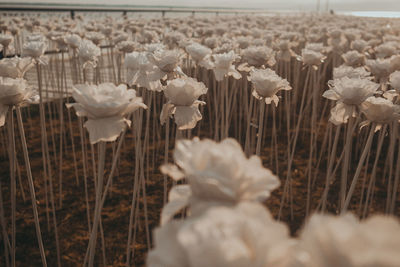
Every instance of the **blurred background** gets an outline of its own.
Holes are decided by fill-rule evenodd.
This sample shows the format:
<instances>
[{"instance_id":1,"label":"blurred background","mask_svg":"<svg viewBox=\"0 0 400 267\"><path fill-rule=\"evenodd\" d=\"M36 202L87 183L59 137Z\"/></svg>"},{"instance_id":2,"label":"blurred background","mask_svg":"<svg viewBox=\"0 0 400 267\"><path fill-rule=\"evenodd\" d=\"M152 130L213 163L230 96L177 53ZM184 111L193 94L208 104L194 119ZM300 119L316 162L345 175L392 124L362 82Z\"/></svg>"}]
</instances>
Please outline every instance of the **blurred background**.
<instances>
[{"instance_id":1,"label":"blurred background","mask_svg":"<svg viewBox=\"0 0 400 267\"><path fill-rule=\"evenodd\" d=\"M372 16L395 17L400 17L400 0L308 0L218 0L204 0L200 1L196 0L113 0L111 5L110 1L104 0L47 0L0 0L0 7L6 5L41 5L45 4L56 5L83 5L118 6L164 7L216 8L227 9L264 9L271 12L328 12L332 9L335 13Z\"/></svg>"}]
</instances>

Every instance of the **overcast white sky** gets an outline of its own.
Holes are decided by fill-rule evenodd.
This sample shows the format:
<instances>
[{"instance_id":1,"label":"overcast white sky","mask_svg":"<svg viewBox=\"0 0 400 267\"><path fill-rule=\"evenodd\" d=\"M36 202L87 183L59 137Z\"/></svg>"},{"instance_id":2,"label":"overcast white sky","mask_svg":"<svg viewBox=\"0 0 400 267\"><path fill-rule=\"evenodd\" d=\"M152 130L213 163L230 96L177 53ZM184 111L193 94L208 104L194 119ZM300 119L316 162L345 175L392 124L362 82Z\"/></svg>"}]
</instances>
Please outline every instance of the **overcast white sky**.
<instances>
[{"instance_id":1,"label":"overcast white sky","mask_svg":"<svg viewBox=\"0 0 400 267\"><path fill-rule=\"evenodd\" d=\"M315 10L317 5L317 0L111 0L113 1L107 0L0 0L0 2L10 2L15 3L19 2L30 3L58 3L81 4L112 4L116 5L120 4L137 5L148 5L181 6L212 7L253 8L265 8L275 10ZM347 11L387 11L400 12L400 0L320 0L321 10L325 10L327 1L329 2L329 9Z\"/></svg>"}]
</instances>

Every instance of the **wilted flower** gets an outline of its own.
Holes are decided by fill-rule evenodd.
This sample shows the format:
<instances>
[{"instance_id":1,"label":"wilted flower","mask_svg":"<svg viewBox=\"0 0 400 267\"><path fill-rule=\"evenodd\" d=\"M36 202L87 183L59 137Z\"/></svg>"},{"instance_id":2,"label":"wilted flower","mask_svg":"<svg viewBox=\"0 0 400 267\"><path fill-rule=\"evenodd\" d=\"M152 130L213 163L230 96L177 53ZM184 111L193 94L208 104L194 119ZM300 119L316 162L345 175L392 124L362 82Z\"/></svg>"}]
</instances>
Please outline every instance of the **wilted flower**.
<instances>
[{"instance_id":1,"label":"wilted flower","mask_svg":"<svg viewBox=\"0 0 400 267\"><path fill-rule=\"evenodd\" d=\"M82 40L78 48L78 55L81 60L83 63L83 68L84 68L89 64L93 66L95 68L97 64L97 58L101 55L101 51L100 48L91 41L87 40Z\"/></svg>"},{"instance_id":2,"label":"wilted flower","mask_svg":"<svg viewBox=\"0 0 400 267\"><path fill-rule=\"evenodd\" d=\"M202 215L195 218L189 218L184 221L173 221L155 230L155 247L148 255L147 266L151 267L162 266L166 267L181 266L193 267L208 266L220 267L227 266L233 266L237 267L248 266L260 267L269 266L269 262L276 253L278 248L289 240L287 227L281 223L275 222L269 212L260 204L244 202L233 208L220 206L211 208Z\"/></svg>"},{"instance_id":3,"label":"wilted flower","mask_svg":"<svg viewBox=\"0 0 400 267\"><path fill-rule=\"evenodd\" d=\"M23 79L19 78L14 79L7 77L0 77L0 127L5 124L5 120L8 110L10 106L19 105L37 100L37 95L28 85L27 81Z\"/></svg>"},{"instance_id":4,"label":"wilted flower","mask_svg":"<svg viewBox=\"0 0 400 267\"><path fill-rule=\"evenodd\" d=\"M174 115L175 122L180 130L191 129L195 127L198 121L202 119L202 116L198 108L200 104L205 104L205 102L199 101L198 97L206 93L207 89L203 83L199 82L192 78L186 77L179 78L169 81L163 92L168 101L163 107L160 116L161 125L165 123L169 116Z\"/></svg>"},{"instance_id":5,"label":"wilted flower","mask_svg":"<svg viewBox=\"0 0 400 267\"><path fill-rule=\"evenodd\" d=\"M5 58L1 60L0 61L0 76L4 77L17 78L23 78L24 74L28 70L33 66L32 59L27 57L28 58L24 58L14 57L12 58Z\"/></svg>"},{"instance_id":6,"label":"wilted flower","mask_svg":"<svg viewBox=\"0 0 400 267\"><path fill-rule=\"evenodd\" d=\"M108 141L110 142L116 140L121 132L125 129L126 125L130 125L131 121L125 117L140 107L147 108L147 106L143 104L141 97L136 97L136 91L132 89L127 90L127 86L123 84L116 86L110 82L97 85L99 86L83 84L73 86L73 91L72 95L77 103L67 104L67 107L74 107L76 111L77 116L82 117L86 116L88 119L84 125L88 129L90 142L94 144L100 141Z\"/></svg>"},{"instance_id":7,"label":"wilted flower","mask_svg":"<svg viewBox=\"0 0 400 267\"><path fill-rule=\"evenodd\" d=\"M217 54L211 55L214 59L214 63L213 70L217 81L221 81L223 80L225 76L231 76L236 79L240 79L242 77L240 73L236 70L234 64L233 66L233 62L237 59L237 55L232 51L228 52L230 53Z\"/></svg>"},{"instance_id":8,"label":"wilted flower","mask_svg":"<svg viewBox=\"0 0 400 267\"><path fill-rule=\"evenodd\" d=\"M336 106L331 110L331 114L330 121L337 125L343 123L347 123L349 117L351 116L356 117L356 107L366 100L368 97L373 96L377 91L380 85L373 82L368 79L342 77L344 78L336 79L329 83L330 89L324 92L323 97L332 100L337 100Z\"/></svg>"},{"instance_id":9,"label":"wilted flower","mask_svg":"<svg viewBox=\"0 0 400 267\"><path fill-rule=\"evenodd\" d=\"M248 80L252 82L254 86L253 96L260 100L264 100L266 104L271 104L269 103L274 102L276 107L278 105L279 99L276 93L280 90L290 90L292 89L286 79L283 79L272 70L270 69L253 69L250 73Z\"/></svg>"}]
</instances>

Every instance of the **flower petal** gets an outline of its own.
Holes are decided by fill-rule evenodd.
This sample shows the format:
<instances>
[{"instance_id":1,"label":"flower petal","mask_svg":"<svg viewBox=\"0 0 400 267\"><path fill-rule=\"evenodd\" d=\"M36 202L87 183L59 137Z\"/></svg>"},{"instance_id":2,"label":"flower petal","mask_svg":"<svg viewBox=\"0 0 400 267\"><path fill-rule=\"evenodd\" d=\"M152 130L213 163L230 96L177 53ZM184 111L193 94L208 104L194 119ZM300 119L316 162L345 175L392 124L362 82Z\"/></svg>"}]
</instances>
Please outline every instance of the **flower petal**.
<instances>
[{"instance_id":1,"label":"flower petal","mask_svg":"<svg viewBox=\"0 0 400 267\"><path fill-rule=\"evenodd\" d=\"M174 114L175 122L177 125L179 130L182 130L191 129L195 127L198 121L202 119L202 116L198 108L198 105L194 105L190 106L177 106Z\"/></svg>"},{"instance_id":2,"label":"flower petal","mask_svg":"<svg viewBox=\"0 0 400 267\"><path fill-rule=\"evenodd\" d=\"M171 220L175 214L183 208L188 205L190 197L191 197L192 193L190 187L190 185L177 185L173 187L172 188L169 193L169 202L163 207L161 215L161 225L163 225Z\"/></svg>"},{"instance_id":3,"label":"flower petal","mask_svg":"<svg viewBox=\"0 0 400 267\"><path fill-rule=\"evenodd\" d=\"M6 117L8 112L8 106L1 104L0 105L0 127L4 126L5 124Z\"/></svg>"},{"instance_id":4,"label":"flower petal","mask_svg":"<svg viewBox=\"0 0 400 267\"><path fill-rule=\"evenodd\" d=\"M89 133L90 144L94 144L100 141L111 142L116 140L120 134L125 128L129 121L122 117L116 117L112 117L97 119L90 119L84 123L84 127L86 127Z\"/></svg>"}]
</instances>

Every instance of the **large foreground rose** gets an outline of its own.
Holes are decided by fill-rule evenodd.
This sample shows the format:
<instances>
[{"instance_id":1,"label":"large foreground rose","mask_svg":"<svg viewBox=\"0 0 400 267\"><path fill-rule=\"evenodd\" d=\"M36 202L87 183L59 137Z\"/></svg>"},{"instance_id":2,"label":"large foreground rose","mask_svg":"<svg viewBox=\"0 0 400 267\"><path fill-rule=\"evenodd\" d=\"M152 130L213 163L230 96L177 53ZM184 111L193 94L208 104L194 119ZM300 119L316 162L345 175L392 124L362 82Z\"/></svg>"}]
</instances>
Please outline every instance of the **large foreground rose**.
<instances>
[{"instance_id":1,"label":"large foreground rose","mask_svg":"<svg viewBox=\"0 0 400 267\"><path fill-rule=\"evenodd\" d=\"M216 203L222 203L225 205L234 205L242 201L263 201L269 197L271 192L280 185L279 179L269 170L263 167L260 159L257 155L247 158L238 142L233 139L226 139L219 143L211 140L201 140L195 138L192 140L186 140L178 141L174 153L174 158L176 165L164 165L161 170L176 180L180 180L184 177L188 180L188 185L180 185L173 188L170 194L170 201L164 209L162 216L162 222L167 221L177 211L188 204L190 205L192 214L199 214L205 208Z\"/></svg>"},{"instance_id":2,"label":"large foreground rose","mask_svg":"<svg viewBox=\"0 0 400 267\"><path fill-rule=\"evenodd\" d=\"M277 254L284 253L286 246L281 245L289 242L288 230L285 225L274 221L271 215L261 204L244 202L233 208L219 206L210 208L202 215L198 217L190 217L183 221L173 221L155 230L155 248L148 254L147 265L151 267L175 267L179 266L192 267L200 267L209 266L218 267L233 266L237 267L250 266L258 267L271 266L270 263Z\"/></svg>"}]
</instances>

